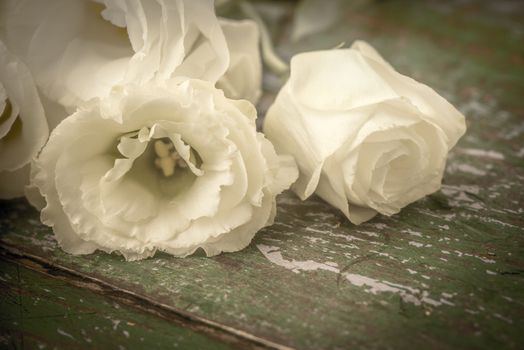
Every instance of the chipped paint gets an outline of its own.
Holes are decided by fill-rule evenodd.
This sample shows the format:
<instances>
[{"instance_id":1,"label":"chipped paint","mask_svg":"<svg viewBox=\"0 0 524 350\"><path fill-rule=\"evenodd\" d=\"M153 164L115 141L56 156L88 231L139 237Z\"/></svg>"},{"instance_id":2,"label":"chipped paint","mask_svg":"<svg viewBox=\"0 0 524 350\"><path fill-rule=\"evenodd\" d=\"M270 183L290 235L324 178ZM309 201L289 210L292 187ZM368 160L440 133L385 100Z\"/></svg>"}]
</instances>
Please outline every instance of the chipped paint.
<instances>
[{"instance_id":1,"label":"chipped paint","mask_svg":"<svg viewBox=\"0 0 524 350\"><path fill-rule=\"evenodd\" d=\"M476 176L485 176L487 173L487 171L479 169L476 167L469 164L456 163L452 163L447 169L447 172L452 174L456 172L457 171Z\"/></svg>"},{"instance_id":2,"label":"chipped paint","mask_svg":"<svg viewBox=\"0 0 524 350\"><path fill-rule=\"evenodd\" d=\"M460 148L459 147L458 152L468 155L478 157L488 158L498 160L504 160L505 156L501 153L493 150L489 150L473 148Z\"/></svg>"},{"instance_id":3,"label":"chipped paint","mask_svg":"<svg viewBox=\"0 0 524 350\"><path fill-rule=\"evenodd\" d=\"M284 259L278 247L264 245L262 244L258 244L257 247L267 259L278 265L286 268L291 270L296 273L298 273L301 271L307 271L324 270L338 273L339 269L337 268L338 264L331 262L324 263L320 263L310 260L304 261L288 260Z\"/></svg>"},{"instance_id":4,"label":"chipped paint","mask_svg":"<svg viewBox=\"0 0 524 350\"><path fill-rule=\"evenodd\" d=\"M453 306L454 304L443 298L436 300L429 297L429 292L400 284L387 281L382 281L358 274L352 273L342 272L338 269L337 264L331 263L320 263L309 260L308 261L288 260L283 257L279 247L269 246L258 244L257 247L262 254L270 261L278 266L283 267L297 273L301 271L310 271L323 270L340 274L353 285L359 287L364 287L365 292L375 294L387 292L398 294L404 302L413 304L419 306L424 303L434 306L448 305ZM428 276L422 275L425 279L430 279ZM448 292L446 295L450 295Z\"/></svg>"},{"instance_id":5,"label":"chipped paint","mask_svg":"<svg viewBox=\"0 0 524 350\"><path fill-rule=\"evenodd\" d=\"M73 340L75 340L75 338L70 334L63 330L59 328L57 329L57 333L61 335L69 338Z\"/></svg>"},{"instance_id":6,"label":"chipped paint","mask_svg":"<svg viewBox=\"0 0 524 350\"><path fill-rule=\"evenodd\" d=\"M422 237L424 236L419 232L409 229L408 229L401 231L407 233L413 236Z\"/></svg>"}]
</instances>

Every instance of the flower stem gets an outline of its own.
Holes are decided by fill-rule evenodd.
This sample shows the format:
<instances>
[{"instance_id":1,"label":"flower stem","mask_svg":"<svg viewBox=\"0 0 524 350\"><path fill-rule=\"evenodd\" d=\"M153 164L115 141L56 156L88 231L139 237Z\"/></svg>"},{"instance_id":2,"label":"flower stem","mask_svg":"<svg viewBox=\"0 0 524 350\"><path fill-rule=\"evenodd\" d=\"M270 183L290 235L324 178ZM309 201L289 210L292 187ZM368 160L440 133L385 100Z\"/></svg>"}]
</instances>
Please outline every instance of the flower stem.
<instances>
[{"instance_id":1,"label":"flower stem","mask_svg":"<svg viewBox=\"0 0 524 350\"><path fill-rule=\"evenodd\" d=\"M239 6L246 16L254 20L258 25L260 32L262 58L267 67L277 75L283 75L289 72L289 65L280 58L275 52L273 43L266 25L252 4L244 0L238 0Z\"/></svg>"}]
</instances>

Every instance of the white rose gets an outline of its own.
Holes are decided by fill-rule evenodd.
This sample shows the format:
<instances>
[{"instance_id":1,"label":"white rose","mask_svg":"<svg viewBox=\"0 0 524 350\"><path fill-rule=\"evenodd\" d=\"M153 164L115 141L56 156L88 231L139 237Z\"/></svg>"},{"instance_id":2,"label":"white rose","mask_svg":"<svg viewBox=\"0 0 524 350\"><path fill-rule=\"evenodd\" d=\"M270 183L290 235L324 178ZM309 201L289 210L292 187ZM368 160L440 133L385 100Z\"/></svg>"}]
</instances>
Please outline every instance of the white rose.
<instances>
[{"instance_id":1,"label":"white rose","mask_svg":"<svg viewBox=\"0 0 524 350\"><path fill-rule=\"evenodd\" d=\"M0 198L6 199L24 195L24 187L29 181L29 163L41 148L47 139L49 132L47 123L39 96L31 75L27 67L8 51L4 44L0 40Z\"/></svg>"},{"instance_id":2,"label":"white rose","mask_svg":"<svg viewBox=\"0 0 524 350\"><path fill-rule=\"evenodd\" d=\"M144 0L128 1L106 0L12 0L2 3L0 27L4 26L6 45L25 61L34 75L38 87L47 98L64 106L71 112L80 104L93 98L107 96L113 87L131 82L139 84L154 80L162 81L177 75L202 79L215 83L225 72L229 65L229 54L224 36L214 12L213 0L164 0L152 1Z\"/></svg>"},{"instance_id":3,"label":"white rose","mask_svg":"<svg viewBox=\"0 0 524 350\"><path fill-rule=\"evenodd\" d=\"M262 67L259 46L259 33L257 23L251 20L238 20L220 19L220 24L225 36L230 54L230 61L228 69L226 73L217 83L217 87L222 89L227 96L234 99L246 99L255 104L257 103L261 94L262 74Z\"/></svg>"},{"instance_id":4,"label":"white rose","mask_svg":"<svg viewBox=\"0 0 524 350\"><path fill-rule=\"evenodd\" d=\"M395 214L403 207L439 189L448 152L465 132L465 117L432 89L397 72L370 46L363 42L356 42L350 49L313 52L296 55L291 62L291 75L267 114L264 129L267 136L274 144L278 152L294 155L300 170L300 176L293 189L303 200L315 192L332 205L340 209L353 223L358 224L372 218L377 212L387 215Z\"/></svg>"},{"instance_id":5,"label":"white rose","mask_svg":"<svg viewBox=\"0 0 524 350\"><path fill-rule=\"evenodd\" d=\"M209 255L240 250L246 247L259 229L272 223L275 213L275 196L291 185L299 175L292 157L278 157L270 142L255 130L256 109L249 101L228 99L208 81L187 80L180 84L163 87L151 85L131 86L115 91L104 100L91 102L63 121L52 133L35 164L32 179L48 203L41 213L42 222L53 227L57 240L65 251L75 254L86 254L98 249L108 252L118 251L129 260L145 258L160 250L178 256L186 256L201 247Z\"/></svg>"}]
</instances>

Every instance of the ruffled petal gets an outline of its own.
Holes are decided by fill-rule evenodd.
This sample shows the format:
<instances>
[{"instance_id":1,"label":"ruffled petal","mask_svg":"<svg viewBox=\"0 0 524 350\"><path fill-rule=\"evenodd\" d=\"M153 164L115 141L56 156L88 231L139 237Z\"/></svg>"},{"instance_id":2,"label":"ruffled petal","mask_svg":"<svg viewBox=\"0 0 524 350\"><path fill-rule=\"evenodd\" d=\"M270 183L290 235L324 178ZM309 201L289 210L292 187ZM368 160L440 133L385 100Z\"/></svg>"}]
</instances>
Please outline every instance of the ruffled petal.
<instances>
[{"instance_id":1,"label":"ruffled petal","mask_svg":"<svg viewBox=\"0 0 524 350\"><path fill-rule=\"evenodd\" d=\"M91 102L58 125L35 163L32 179L47 203L42 212L42 221L53 227L58 240L69 252L84 253L98 249L122 254L126 259L135 260L153 255L157 249L176 255L185 256L202 247L210 256L225 251L233 251L245 247L260 228L272 223L276 208L275 197L295 180L298 172L291 157L277 156L271 145L255 128L255 109L247 102L229 100L209 82L189 80L182 84L163 87L156 85L128 86L121 90L115 90L104 100ZM155 159L169 157L169 152L175 152L190 165L166 175L155 168ZM154 143L160 140L173 142L172 148L155 148ZM192 158L192 152L199 155L198 161Z\"/></svg>"},{"instance_id":2,"label":"ruffled petal","mask_svg":"<svg viewBox=\"0 0 524 350\"><path fill-rule=\"evenodd\" d=\"M59 103L71 111L81 104L93 98L107 96L114 87L130 83L143 84L152 81L160 82L179 76L204 79L214 83L225 73L229 64L229 54L226 41L214 12L213 0L197 1L176 0L172 1L128 1L106 0L100 2L59 0L23 0L10 2L5 7L5 13L2 17L6 29L5 38L9 47L26 62L33 73L38 86L51 101Z\"/></svg>"}]
</instances>

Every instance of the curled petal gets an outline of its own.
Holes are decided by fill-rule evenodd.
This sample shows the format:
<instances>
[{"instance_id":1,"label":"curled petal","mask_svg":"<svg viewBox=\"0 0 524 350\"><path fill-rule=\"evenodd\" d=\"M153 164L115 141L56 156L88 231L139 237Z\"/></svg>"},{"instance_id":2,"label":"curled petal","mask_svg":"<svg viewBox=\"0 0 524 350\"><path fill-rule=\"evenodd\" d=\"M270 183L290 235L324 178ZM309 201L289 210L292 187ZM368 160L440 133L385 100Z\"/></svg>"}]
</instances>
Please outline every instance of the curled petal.
<instances>
[{"instance_id":1,"label":"curled petal","mask_svg":"<svg viewBox=\"0 0 524 350\"><path fill-rule=\"evenodd\" d=\"M349 49L303 53L292 58L290 78L279 93L273 105L269 108L264 125L265 133L279 152L294 155L301 174L292 188L303 200L315 192L322 198L339 209L356 225L370 219L377 213L388 215L395 214L403 207L437 190L440 186L447 154L465 132L464 116L432 89L397 72L367 43L358 41Z\"/></svg>"}]
</instances>

